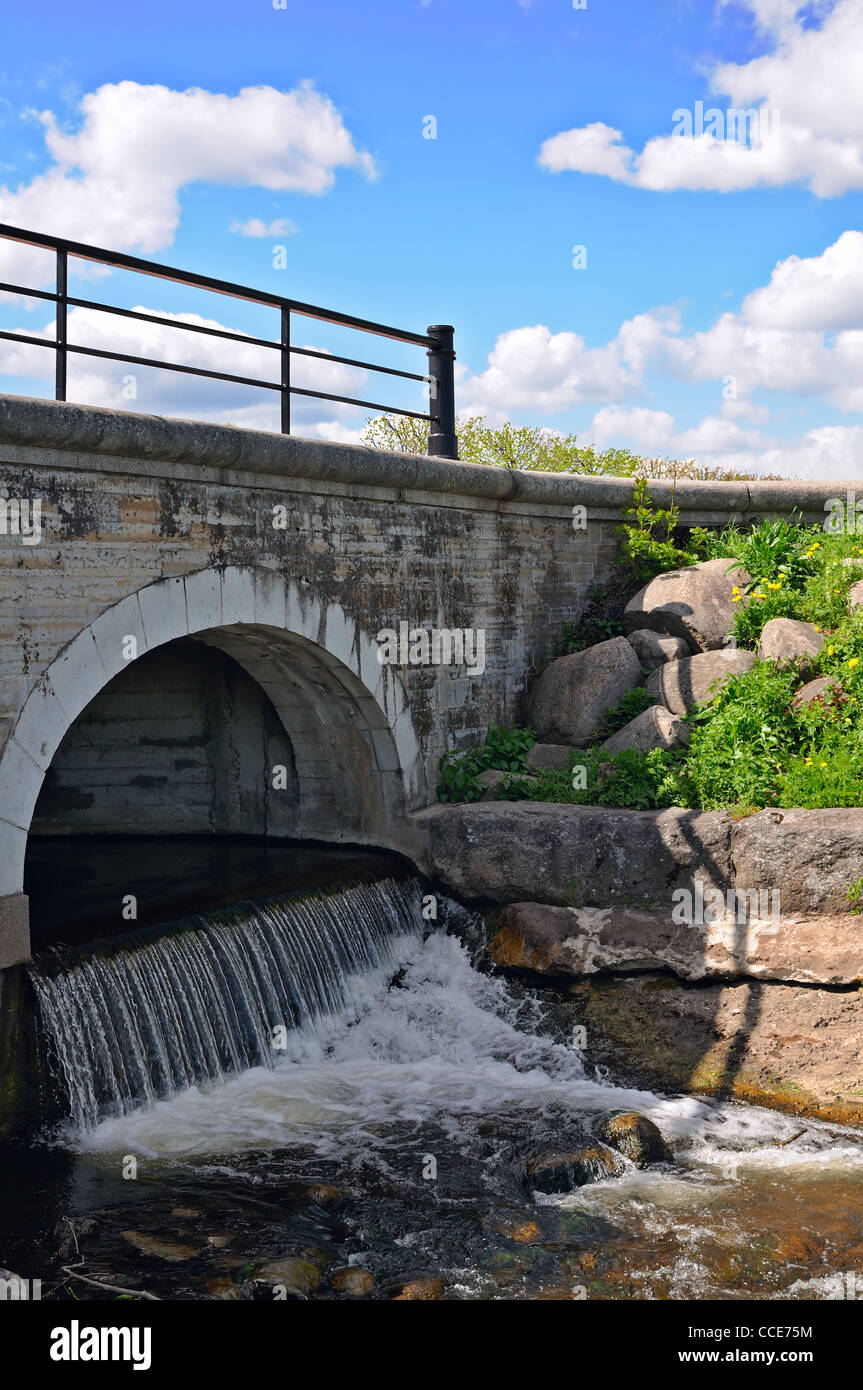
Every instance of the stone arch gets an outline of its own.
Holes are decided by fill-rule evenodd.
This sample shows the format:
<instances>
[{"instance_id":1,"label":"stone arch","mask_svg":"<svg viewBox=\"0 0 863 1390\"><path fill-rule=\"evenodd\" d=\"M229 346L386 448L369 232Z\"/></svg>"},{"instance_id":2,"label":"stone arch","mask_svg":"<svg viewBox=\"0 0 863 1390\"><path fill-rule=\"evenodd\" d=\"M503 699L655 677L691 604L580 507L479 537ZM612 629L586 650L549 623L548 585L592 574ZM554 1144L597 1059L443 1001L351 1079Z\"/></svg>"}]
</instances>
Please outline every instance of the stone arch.
<instances>
[{"instance_id":1,"label":"stone arch","mask_svg":"<svg viewBox=\"0 0 863 1390\"><path fill-rule=\"evenodd\" d=\"M215 567L156 581L124 597L93 620L53 660L29 692L0 758L0 898L21 893L28 832L41 785L62 739L82 711L113 677L129 667L123 641L134 636L139 656L179 637L192 637L219 647L242 666L267 694L293 744L300 795L299 836L324 840L388 845L392 842L392 827L416 797L420 772L419 746L399 672L378 662L378 644L336 604L323 605L313 589L266 568Z\"/></svg>"}]
</instances>

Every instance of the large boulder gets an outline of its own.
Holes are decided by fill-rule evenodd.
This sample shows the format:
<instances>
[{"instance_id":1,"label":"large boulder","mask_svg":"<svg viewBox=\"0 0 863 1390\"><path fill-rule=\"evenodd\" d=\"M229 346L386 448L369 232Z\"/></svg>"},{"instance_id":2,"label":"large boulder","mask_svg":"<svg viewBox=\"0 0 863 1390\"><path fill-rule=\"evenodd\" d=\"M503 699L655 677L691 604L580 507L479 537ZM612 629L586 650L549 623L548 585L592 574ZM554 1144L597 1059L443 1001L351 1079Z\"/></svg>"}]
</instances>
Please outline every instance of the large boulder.
<instances>
[{"instance_id":1,"label":"large boulder","mask_svg":"<svg viewBox=\"0 0 863 1390\"><path fill-rule=\"evenodd\" d=\"M747 978L829 986L855 986L863 977L860 918L848 913L807 916L800 912L801 895L787 895L782 887L764 888L762 881L746 878L752 888L707 890L692 899L689 922L673 921L683 913L669 898L655 912L623 905L603 907L560 907L531 902L509 904L500 914L500 927L488 946L489 957L496 966L561 977L582 978L609 971L667 971L686 981ZM759 870L747 853L736 881Z\"/></svg>"},{"instance_id":2,"label":"large boulder","mask_svg":"<svg viewBox=\"0 0 863 1390\"><path fill-rule=\"evenodd\" d=\"M731 870L729 853L731 820L727 813L669 808L655 812L581 805L505 801L494 803L447 804L430 807L407 818L412 857L431 879L460 898L501 903L516 901L605 905L633 903L667 906L676 887L692 890L696 877L708 885L727 883Z\"/></svg>"},{"instance_id":3,"label":"large boulder","mask_svg":"<svg viewBox=\"0 0 863 1390\"><path fill-rule=\"evenodd\" d=\"M559 658L548 665L531 687L528 705L528 718L541 740L580 747L593 736L605 712L619 703L626 692L642 683L642 669L633 649L624 637L618 637L597 644L583 651Z\"/></svg>"},{"instance_id":4,"label":"large boulder","mask_svg":"<svg viewBox=\"0 0 863 1390\"><path fill-rule=\"evenodd\" d=\"M719 558L660 575L648 583L629 601L624 612L624 629L628 634L646 627L660 633L683 638L693 653L722 648L727 634L733 629L735 585L741 592L750 579L746 571L731 558Z\"/></svg>"},{"instance_id":5,"label":"large boulder","mask_svg":"<svg viewBox=\"0 0 863 1390\"><path fill-rule=\"evenodd\" d=\"M780 890L783 918L788 914L848 914L847 924L858 938L860 957L863 962L863 917L854 912L847 891L863 877L863 808L767 809L734 823L731 853L738 883Z\"/></svg>"},{"instance_id":6,"label":"large boulder","mask_svg":"<svg viewBox=\"0 0 863 1390\"><path fill-rule=\"evenodd\" d=\"M667 636L648 628L639 628L627 634L627 639L635 652L643 669L650 672L668 661L682 658L690 655L690 648L688 643L683 637Z\"/></svg>"},{"instance_id":7,"label":"large boulder","mask_svg":"<svg viewBox=\"0 0 863 1390\"><path fill-rule=\"evenodd\" d=\"M646 1168L657 1162L671 1162L672 1153L661 1132L654 1122L647 1117L636 1112L620 1112L607 1117L599 1128L599 1135L608 1145L620 1152L640 1169Z\"/></svg>"},{"instance_id":8,"label":"large boulder","mask_svg":"<svg viewBox=\"0 0 863 1390\"><path fill-rule=\"evenodd\" d=\"M641 713L605 741L601 746L602 752L615 753L627 749L634 749L644 752L659 748L667 750L686 747L690 740L690 730L684 721L662 705L654 705Z\"/></svg>"},{"instance_id":9,"label":"large boulder","mask_svg":"<svg viewBox=\"0 0 863 1390\"><path fill-rule=\"evenodd\" d=\"M780 667L796 667L802 671L810 669L813 662L823 648L824 638L812 624L804 621L778 617L768 621L762 630L757 655L760 660L772 660Z\"/></svg>"},{"instance_id":10,"label":"large boulder","mask_svg":"<svg viewBox=\"0 0 863 1390\"><path fill-rule=\"evenodd\" d=\"M705 703L713 698L722 684L731 676L741 674L751 669L755 661L754 653L739 649L728 649L721 651L708 651L677 661L667 663L650 674L646 682L646 690L674 714L684 714L697 703Z\"/></svg>"}]
</instances>

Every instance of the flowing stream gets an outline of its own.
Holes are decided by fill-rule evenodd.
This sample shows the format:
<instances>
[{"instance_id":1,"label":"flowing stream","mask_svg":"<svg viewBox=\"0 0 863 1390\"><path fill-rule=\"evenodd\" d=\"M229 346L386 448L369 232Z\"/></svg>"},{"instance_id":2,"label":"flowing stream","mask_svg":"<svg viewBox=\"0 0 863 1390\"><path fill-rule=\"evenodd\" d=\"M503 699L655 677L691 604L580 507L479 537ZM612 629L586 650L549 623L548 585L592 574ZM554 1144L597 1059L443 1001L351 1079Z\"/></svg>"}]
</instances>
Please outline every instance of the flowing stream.
<instances>
[{"instance_id":1,"label":"flowing stream","mask_svg":"<svg viewBox=\"0 0 863 1390\"><path fill-rule=\"evenodd\" d=\"M336 890L212 911L163 930L75 951L47 952L31 966L45 1062L59 1093L64 1122L39 1157L47 1215L19 1219L44 1261L58 1230L73 1229L87 1268L110 1285L184 1298L289 1297L393 1297L412 1283L449 1298L839 1298L863 1281L863 1141L856 1133L743 1105L628 1090L590 1069L568 1034L567 1015L535 991L476 967L473 957L480 921L443 899L438 921L424 921L422 887L417 879L387 877ZM634 1109L658 1124L674 1159L640 1171L625 1159L580 1188L535 1192L526 1174L526 1154L590 1150L604 1115ZM111 1296L82 1284L75 1297ZM59 1274L56 1297L70 1296Z\"/></svg>"}]
</instances>

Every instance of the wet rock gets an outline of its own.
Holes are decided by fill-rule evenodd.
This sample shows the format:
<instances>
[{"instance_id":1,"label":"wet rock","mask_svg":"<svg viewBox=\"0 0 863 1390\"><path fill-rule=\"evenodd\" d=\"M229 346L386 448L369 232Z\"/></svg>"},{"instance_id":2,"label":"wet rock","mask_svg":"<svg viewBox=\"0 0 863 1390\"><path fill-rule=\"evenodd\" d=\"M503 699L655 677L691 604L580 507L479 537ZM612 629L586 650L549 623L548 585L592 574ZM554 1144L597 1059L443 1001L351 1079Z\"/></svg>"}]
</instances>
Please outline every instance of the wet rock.
<instances>
[{"instance_id":1,"label":"wet rock","mask_svg":"<svg viewBox=\"0 0 863 1390\"><path fill-rule=\"evenodd\" d=\"M527 767L533 771L544 769L558 771L566 771L574 749L569 745L544 743L537 743L529 751L526 758Z\"/></svg>"},{"instance_id":2,"label":"wet rock","mask_svg":"<svg viewBox=\"0 0 863 1390\"><path fill-rule=\"evenodd\" d=\"M203 1286L210 1298L214 1300L227 1301L247 1301L247 1296L239 1285L227 1278L212 1278L205 1281Z\"/></svg>"},{"instance_id":3,"label":"wet rock","mask_svg":"<svg viewBox=\"0 0 863 1390\"><path fill-rule=\"evenodd\" d=\"M143 1254L172 1262L179 1262L196 1257L201 1251L191 1246L132 1230L128 1230L120 1233L123 1238L131 1244Z\"/></svg>"},{"instance_id":4,"label":"wet rock","mask_svg":"<svg viewBox=\"0 0 863 1390\"><path fill-rule=\"evenodd\" d=\"M757 651L758 659L774 661L779 668L795 667L801 671L808 671L824 645L824 638L811 623L787 618L775 618L768 621L763 628Z\"/></svg>"},{"instance_id":5,"label":"wet rock","mask_svg":"<svg viewBox=\"0 0 863 1390\"><path fill-rule=\"evenodd\" d=\"M312 1260L299 1255L292 1255L255 1266L251 1276L252 1282L271 1285L275 1288L283 1287L289 1296L303 1297L314 1291L321 1283L321 1270Z\"/></svg>"},{"instance_id":6,"label":"wet rock","mask_svg":"<svg viewBox=\"0 0 863 1390\"><path fill-rule=\"evenodd\" d=\"M201 1217L201 1212L197 1209L186 1207L176 1207L171 1210L171 1215L178 1218L191 1219L195 1219Z\"/></svg>"},{"instance_id":7,"label":"wet rock","mask_svg":"<svg viewBox=\"0 0 863 1390\"><path fill-rule=\"evenodd\" d=\"M530 1188L548 1194L572 1191L589 1183L619 1175L623 1170L623 1166L612 1150L599 1142L572 1149L553 1149L542 1151L531 1156L525 1162L525 1176Z\"/></svg>"},{"instance_id":8,"label":"wet rock","mask_svg":"<svg viewBox=\"0 0 863 1390\"><path fill-rule=\"evenodd\" d=\"M624 613L624 631L630 633L646 628L664 634L684 639L693 653L720 649L734 624L734 586L742 590L749 580L747 572L731 558L719 558L660 575L643 587L627 604Z\"/></svg>"},{"instance_id":9,"label":"wet rock","mask_svg":"<svg viewBox=\"0 0 863 1390\"><path fill-rule=\"evenodd\" d=\"M648 1118L635 1112L622 1112L608 1117L599 1128L600 1137L611 1147L621 1153L639 1168L646 1168L655 1163L670 1162L672 1158L671 1151L657 1126Z\"/></svg>"},{"instance_id":10,"label":"wet rock","mask_svg":"<svg viewBox=\"0 0 863 1390\"><path fill-rule=\"evenodd\" d=\"M207 1244L212 1247L218 1249L226 1248L235 1243L237 1239L236 1234L227 1233L222 1234L212 1234L207 1237Z\"/></svg>"},{"instance_id":11,"label":"wet rock","mask_svg":"<svg viewBox=\"0 0 863 1390\"><path fill-rule=\"evenodd\" d=\"M303 1190L303 1195L312 1201L320 1205L324 1205L334 1203L344 1199L347 1195L343 1189L336 1186L319 1183L306 1185Z\"/></svg>"},{"instance_id":12,"label":"wet rock","mask_svg":"<svg viewBox=\"0 0 863 1390\"><path fill-rule=\"evenodd\" d=\"M691 650L685 638L677 636L667 636L648 628L639 628L627 634L627 639L638 657L642 669L649 672L659 667L667 661L683 658L691 654Z\"/></svg>"},{"instance_id":13,"label":"wet rock","mask_svg":"<svg viewBox=\"0 0 863 1390\"><path fill-rule=\"evenodd\" d=\"M490 1218L484 1223L490 1231L518 1244L529 1245L539 1241L541 1237L541 1230L536 1221L519 1216L511 1217L498 1215Z\"/></svg>"},{"instance_id":14,"label":"wet rock","mask_svg":"<svg viewBox=\"0 0 863 1390\"><path fill-rule=\"evenodd\" d=\"M354 1297L364 1297L371 1293L375 1287L376 1283L374 1276L370 1271L357 1267L347 1267L333 1272L330 1277L331 1285L339 1292Z\"/></svg>"},{"instance_id":15,"label":"wet rock","mask_svg":"<svg viewBox=\"0 0 863 1390\"><path fill-rule=\"evenodd\" d=\"M653 672L646 681L646 690L674 714L684 714L696 704L708 702L714 698L719 689L731 676L745 673L754 666L755 658L753 653L740 649L727 649L722 651L706 651L692 657L667 663Z\"/></svg>"},{"instance_id":16,"label":"wet rock","mask_svg":"<svg viewBox=\"0 0 863 1390\"><path fill-rule=\"evenodd\" d=\"M645 752L658 748L673 749L687 747L690 740L690 729L683 720L662 705L654 705L641 713L605 741L601 746L602 752L615 753L630 748Z\"/></svg>"},{"instance_id":17,"label":"wet rock","mask_svg":"<svg viewBox=\"0 0 863 1390\"><path fill-rule=\"evenodd\" d=\"M532 685L528 700L528 717L540 740L579 747L594 735L606 711L617 704L626 692L642 683L641 665L625 637L618 637L551 662Z\"/></svg>"},{"instance_id":18,"label":"wet rock","mask_svg":"<svg viewBox=\"0 0 863 1390\"><path fill-rule=\"evenodd\" d=\"M442 1299L445 1289L444 1280L438 1276L425 1276L411 1279L397 1286L398 1291L390 1295L392 1301L436 1301Z\"/></svg>"}]
</instances>

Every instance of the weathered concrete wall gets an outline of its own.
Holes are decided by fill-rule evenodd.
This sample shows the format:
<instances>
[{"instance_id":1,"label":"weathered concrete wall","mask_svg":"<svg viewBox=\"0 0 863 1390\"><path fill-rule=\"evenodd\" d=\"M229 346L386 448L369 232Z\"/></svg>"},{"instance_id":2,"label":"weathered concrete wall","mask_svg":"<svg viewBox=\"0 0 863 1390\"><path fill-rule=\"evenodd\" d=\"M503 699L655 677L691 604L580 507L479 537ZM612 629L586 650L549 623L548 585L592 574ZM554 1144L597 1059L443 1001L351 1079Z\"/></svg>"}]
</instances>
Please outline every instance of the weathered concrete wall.
<instances>
[{"instance_id":1,"label":"weathered concrete wall","mask_svg":"<svg viewBox=\"0 0 863 1390\"><path fill-rule=\"evenodd\" d=\"M10 499L41 499L41 538L34 545L8 525L0 537L0 914L20 921L24 852L36 800L57 748L83 710L128 663L123 643L134 635L138 657L180 637L197 637L230 655L266 693L294 747L298 790L297 834L401 847L403 815L433 800L438 758L450 745L476 741L490 724L516 719L531 674L566 624L579 616L592 586L612 572L620 512L632 495L628 480L519 473L222 427L0 396L0 490ZM674 493L684 523L712 523L801 507L813 517L842 485L684 484ZM485 667L472 673L463 666L381 666L376 635L405 621L412 627L481 630L485 636ZM172 796L179 806L187 795L186 769L173 768ZM657 505L672 499L669 485L650 484ZM586 508L586 527L572 526L575 506ZM278 507L286 508L286 528L272 524Z\"/></svg>"},{"instance_id":2,"label":"weathered concrete wall","mask_svg":"<svg viewBox=\"0 0 863 1390\"><path fill-rule=\"evenodd\" d=\"M292 836L296 832L298 791L291 744L266 694L239 665L217 649L188 637L145 654L108 683L80 715L62 741L42 785L30 833L109 834L230 834ZM261 769L284 768L284 786L277 790Z\"/></svg>"}]
</instances>

